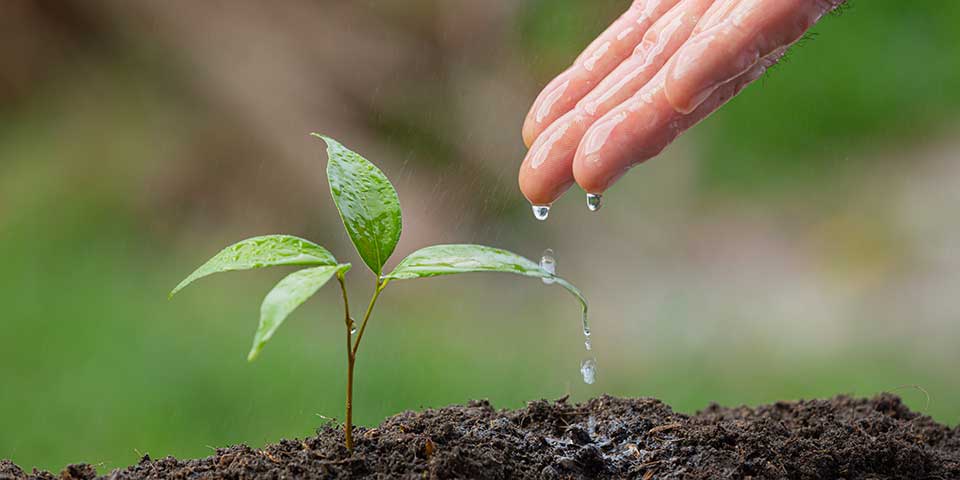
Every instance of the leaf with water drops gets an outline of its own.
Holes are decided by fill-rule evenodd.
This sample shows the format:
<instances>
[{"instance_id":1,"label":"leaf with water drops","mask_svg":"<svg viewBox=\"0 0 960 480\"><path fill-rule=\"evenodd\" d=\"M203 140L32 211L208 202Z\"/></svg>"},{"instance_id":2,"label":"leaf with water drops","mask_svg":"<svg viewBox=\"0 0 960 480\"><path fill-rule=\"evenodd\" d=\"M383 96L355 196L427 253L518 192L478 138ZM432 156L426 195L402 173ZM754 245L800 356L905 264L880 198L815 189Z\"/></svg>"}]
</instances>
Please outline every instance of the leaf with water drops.
<instances>
[{"instance_id":1,"label":"leaf with water drops","mask_svg":"<svg viewBox=\"0 0 960 480\"><path fill-rule=\"evenodd\" d=\"M294 272L283 279L268 293L262 304L259 325L254 338L253 345L248 355L248 361L253 361L259 354L265 344L293 311L314 294L336 274L340 272L344 272L350 268L350 263L340 265L313 267Z\"/></svg>"},{"instance_id":2,"label":"leaf with water drops","mask_svg":"<svg viewBox=\"0 0 960 480\"><path fill-rule=\"evenodd\" d=\"M224 249L192 273L170 292L171 297L191 283L201 278L215 273L260 268L270 266L293 265L337 265L337 261L329 251L322 247L302 238L288 235L268 235L243 240Z\"/></svg>"},{"instance_id":3,"label":"leaf with water drops","mask_svg":"<svg viewBox=\"0 0 960 480\"><path fill-rule=\"evenodd\" d=\"M360 155L348 149L333 139L319 134L312 134L327 142L328 163L327 174L331 192L347 232L363 261L378 277L382 272L382 268L393 252L400 237L402 225L401 211L398 197L395 189L381 170Z\"/></svg>"},{"instance_id":4,"label":"leaf with water drops","mask_svg":"<svg viewBox=\"0 0 960 480\"><path fill-rule=\"evenodd\" d=\"M502 272L550 280L568 290L580 302L582 311L586 315L587 303L580 290L565 280L542 268L538 263L516 254L505 250L480 245L456 244L454 245L438 245L424 248L412 253L399 263L395 269L385 278L400 280L454 274L476 272Z\"/></svg>"}]
</instances>

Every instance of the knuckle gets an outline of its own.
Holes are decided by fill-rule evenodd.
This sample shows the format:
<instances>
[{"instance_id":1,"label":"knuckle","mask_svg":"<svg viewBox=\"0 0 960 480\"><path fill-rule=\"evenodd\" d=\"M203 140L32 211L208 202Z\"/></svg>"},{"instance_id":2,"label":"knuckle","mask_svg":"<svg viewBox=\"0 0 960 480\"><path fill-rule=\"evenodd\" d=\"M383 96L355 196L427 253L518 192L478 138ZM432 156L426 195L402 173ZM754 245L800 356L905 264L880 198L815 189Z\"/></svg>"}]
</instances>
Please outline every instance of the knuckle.
<instances>
[{"instance_id":1,"label":"knuckle","mask_svg":"<svg viewBox=\"0 0 960 480\"><path fill-rule=\"evenodd\" d=\"M638 43L631 54L635 57L644 57L652 48L656 43L655 39L650 38L650 32L648 32L639 44Z\"/></svg>"}]
</instances>

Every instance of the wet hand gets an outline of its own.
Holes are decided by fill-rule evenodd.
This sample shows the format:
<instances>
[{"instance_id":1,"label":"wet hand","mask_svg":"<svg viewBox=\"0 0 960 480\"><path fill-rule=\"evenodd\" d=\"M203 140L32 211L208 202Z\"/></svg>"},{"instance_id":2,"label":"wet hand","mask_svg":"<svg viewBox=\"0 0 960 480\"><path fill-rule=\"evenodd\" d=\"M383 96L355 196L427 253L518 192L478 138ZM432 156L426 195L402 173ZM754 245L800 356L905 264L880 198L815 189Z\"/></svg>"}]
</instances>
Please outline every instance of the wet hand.
<instances>
[{"instance_id":1,"label":"wet hand","mask_svg":"<svg viewBox=\"0 0 960 480\"><path fill-rule=\"evenodd\" d=\"M825 14L844 0L638 0L589 46L568 69L551 81L536 99L523 125L523 139L529 150L519 172L519 184L524 195L534 205L550 205L575 182L590 194L601 194L633 166L655 156L681 133L720 107L779 60L783 53Z\"/></svg>"}]
</instances>

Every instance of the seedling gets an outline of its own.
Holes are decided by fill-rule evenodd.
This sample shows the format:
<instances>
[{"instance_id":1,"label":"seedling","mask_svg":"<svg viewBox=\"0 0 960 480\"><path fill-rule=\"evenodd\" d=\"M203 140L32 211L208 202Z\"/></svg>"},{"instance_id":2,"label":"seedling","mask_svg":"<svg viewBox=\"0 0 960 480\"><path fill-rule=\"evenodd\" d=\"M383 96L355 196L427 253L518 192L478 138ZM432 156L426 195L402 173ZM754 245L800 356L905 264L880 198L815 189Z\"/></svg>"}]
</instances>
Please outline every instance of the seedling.
<instances>
[{"instance_id":1,"label":"seedling","mask_svg":"<svg viewBox=\"0 0 960 480\"><path fill-rule=\"evenodd\" d=\"M373 292L358 328L351 314L344 277L351 267L350 263L339 263L328 250L305 239L287 235L270 235L251 238L229 246L200 267L173 289L171 297L192 282L215 273L287 265L310 267L295 272L281 280L267 295L262 303L259 324L247 359L252 362L288 316L332 278L336 277L342 294L346 335L347 375L344 431L346 447L352 449L353 378L358 350L377 299L391 281L472 272L504 272L543 279L562 286L577 298L585 316L587 307L584 297L576 287L531 260L507 251L485 246L464 244L431 246L415 251L401 261L391 273L383 274L383 267L393 252L401 234L401 209L395 188L376 166L331 138L312 133L326 142L328 158L327 175L331 193L345 228L359 255L376 277Z\"/></svg>"}]
</instances>

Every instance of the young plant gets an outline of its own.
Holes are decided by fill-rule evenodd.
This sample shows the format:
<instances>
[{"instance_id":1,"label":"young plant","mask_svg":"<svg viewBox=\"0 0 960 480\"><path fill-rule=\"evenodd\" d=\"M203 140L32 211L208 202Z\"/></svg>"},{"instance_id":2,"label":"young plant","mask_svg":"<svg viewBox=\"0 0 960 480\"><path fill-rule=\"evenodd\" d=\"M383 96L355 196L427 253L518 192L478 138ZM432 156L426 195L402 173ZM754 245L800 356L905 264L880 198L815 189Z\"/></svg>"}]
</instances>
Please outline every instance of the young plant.
<instances>
[{"instance_id":1,"label":"young plant","mask_svg":"<svg viewBox=\"0 0 960 480\"><path fill-rule=\"evenodd\" d=\"M373 292L358 328L351 314L344 277L352 265L338 262L332 254L323 247L304 239L287 235L270 235L251 238L227 247L191 274L172 290L171 297L192 282L215 273L287 265L308 267L291 274L279 282L266 296L261 306L259 323L247 360L254 360L268 341L291 313L331 279L336 277L343 297L347 364L346 406L344 429L347 449L353 448L352 428L353 380L358 350L378 297L391 281L470 272L504 272L549 280L565 288L579 300L584 316L588 307L582 293L567 281L541 268L539 264L510 252L486 246L465 244L430 246L414 252L401 261L391 273L384 274L383 267L393 252L401 234L401 209L395 188L376 166L331 138L312 133L326 142L328 158L327 175L331 193L345 228L360 257L373 273L375 280Z\"/></svg>"}]
</instances>

